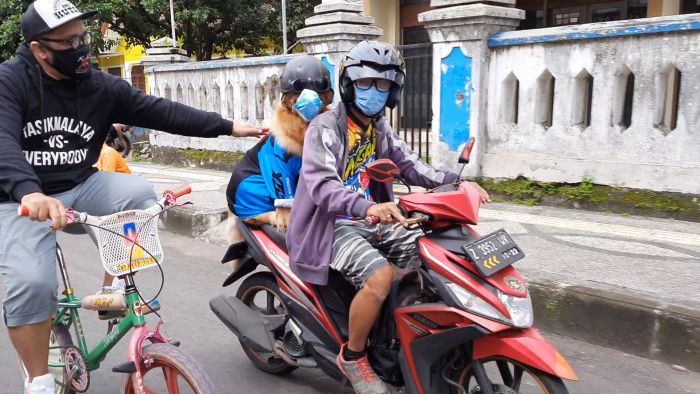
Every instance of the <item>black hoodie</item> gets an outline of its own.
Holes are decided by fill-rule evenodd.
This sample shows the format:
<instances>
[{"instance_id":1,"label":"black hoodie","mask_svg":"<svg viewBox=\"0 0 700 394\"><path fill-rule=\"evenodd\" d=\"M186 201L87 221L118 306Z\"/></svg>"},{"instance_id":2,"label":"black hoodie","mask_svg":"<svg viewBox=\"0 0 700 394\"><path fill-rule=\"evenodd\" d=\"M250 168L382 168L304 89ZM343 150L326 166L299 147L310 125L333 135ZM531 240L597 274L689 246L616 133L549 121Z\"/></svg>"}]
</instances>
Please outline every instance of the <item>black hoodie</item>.
<instances>
[{"instance_id":1,"label":"black hoodie","mask_svg":"<svg viewBox=\"0 0 700 394\"><path fill-rule=\"evenodd\" d=\"M0 202L19 201L25 195L36 191L51 195L72 189L96 171L93 166L98 158L109 127L114 123L129 124L187 136L212 137L231 134L233 123L214 113L201 111L166 99L150 96L117 77L93 70L85 80L55 80L44 73L27 46L23 44L16 50L17 58L0 64Z\"/></svg>"}]
</instances>

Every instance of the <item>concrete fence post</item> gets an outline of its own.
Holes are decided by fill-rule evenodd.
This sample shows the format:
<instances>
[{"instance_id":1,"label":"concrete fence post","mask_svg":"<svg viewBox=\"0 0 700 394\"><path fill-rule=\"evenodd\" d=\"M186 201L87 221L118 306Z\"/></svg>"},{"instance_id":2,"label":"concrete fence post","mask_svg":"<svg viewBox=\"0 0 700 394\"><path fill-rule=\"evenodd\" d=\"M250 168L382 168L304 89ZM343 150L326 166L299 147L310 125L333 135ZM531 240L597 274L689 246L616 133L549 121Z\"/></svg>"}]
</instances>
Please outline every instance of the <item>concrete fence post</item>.
<instances>
[{"instance_id":1,"label":"concrete fence post","mask_svg":"<svg viewBox=\"0 0 700 394\"><path fill-rule=\"evenodd\" d=\"M490 36L499 32L514 30L525 16L525 11L514 8L515 0L490 1L486 4L480 1L466 0L431 0L432 10L419 14L418 18L428 31L433 47L433 116L430 154L433 166L458 170L457 157L462 146L471 136L476 137L476 144L472 154L472 162L466 169L463 175L480 176L480 161L487 140L486 125L486 115L488 91L489 51L487 41Z\"/></svg>"},{"instance_id":2,"label":"concrete fence post","mask_svg":"<svg viewBox=\"0 0 700 394\"><path fill-rule=\"evenodd\" d=\"M321 4L314 8L315 15L306 19L305 23L306 27L297 31L297 35L307 53L320 57L321 61L328 67L333 78L333 87L336 93L335 102L339 101L338 86L338 71L342 57L355 45L364 40L378 39L383 33L382 29L373 25L375 21L374 17L362 15L364 7L361 1L323 0Z\"/></svg>"}]
</instances>

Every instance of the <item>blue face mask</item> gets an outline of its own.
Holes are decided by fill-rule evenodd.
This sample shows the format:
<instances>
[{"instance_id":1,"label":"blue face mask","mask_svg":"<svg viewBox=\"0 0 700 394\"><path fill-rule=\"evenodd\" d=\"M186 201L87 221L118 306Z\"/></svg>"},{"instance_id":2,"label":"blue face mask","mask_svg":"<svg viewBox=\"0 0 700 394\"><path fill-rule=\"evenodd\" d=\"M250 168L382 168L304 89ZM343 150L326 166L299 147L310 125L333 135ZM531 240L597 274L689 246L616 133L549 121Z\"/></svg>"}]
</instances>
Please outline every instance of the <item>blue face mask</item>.
<instances>
[{"instance_id":1,"label":"blue face mask","mask_svg":"<svg viewBox=\"0 0 700 394\"><path fill-rule=\"evenodd\" d=\"M309 89L304 89L300 94L296 102L293 107L297 112L305 121L310 122L320 111L323 105L322 101L319 96L317 92Z\"/></svg>"},{"instance_id":2,"label":"blue face mask","mask_svg":"<svg viewBox=\"0 0 700 394\"><path fill-rule=\"evenodd\" d=\"M355 88L355 98L354 103L357 109L358 109L365 115L369 117L373 117L383 110L386 104L389 95L389 91L384 92L380 91L374 85L365 90Z\"/></svg>"}]
</instances>

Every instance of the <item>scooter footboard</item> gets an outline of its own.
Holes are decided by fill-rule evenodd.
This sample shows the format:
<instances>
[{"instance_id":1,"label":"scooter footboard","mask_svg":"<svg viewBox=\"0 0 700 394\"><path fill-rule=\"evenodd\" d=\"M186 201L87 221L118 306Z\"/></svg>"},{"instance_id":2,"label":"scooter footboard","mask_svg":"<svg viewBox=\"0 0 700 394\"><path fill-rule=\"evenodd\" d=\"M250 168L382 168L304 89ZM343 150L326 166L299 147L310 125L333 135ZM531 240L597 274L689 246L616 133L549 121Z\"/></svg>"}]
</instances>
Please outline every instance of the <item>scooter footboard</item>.
<instances>
[{"instance_id":1,"label":"scooter footboard","mask_svg":"<svg viewBox=\"0 0 700 394\"><path fill-rule=\"evenodd\" d=\"M480 337L473 342L473 358L477 360L489 359L498 356L502 356L561 378L571 380L578 380L577 376L563 356L533 327L521 330L500 332Z\"/></svg>"}]
</instances>

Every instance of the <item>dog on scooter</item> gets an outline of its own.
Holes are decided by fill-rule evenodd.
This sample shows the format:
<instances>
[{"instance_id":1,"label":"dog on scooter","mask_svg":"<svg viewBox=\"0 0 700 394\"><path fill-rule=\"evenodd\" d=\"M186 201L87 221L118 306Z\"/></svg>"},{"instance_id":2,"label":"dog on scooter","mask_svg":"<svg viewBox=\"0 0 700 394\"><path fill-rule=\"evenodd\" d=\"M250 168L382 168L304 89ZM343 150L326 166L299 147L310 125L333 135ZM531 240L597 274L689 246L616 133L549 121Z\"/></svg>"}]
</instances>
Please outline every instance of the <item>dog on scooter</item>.
<instances>
[{"instance_id":1,"label":"dog on scooter","mask_svg":"<svg viewBox=\"0 0 700 394\"><path fill-rule=\"evenodd\" d=\"M299 96L299 93L283 93L281 101L276 107L270 122L270 133L276 139L276 143L283 147L287 153L297 156L302 156L305 133L309 123L293 108ZM276 226L279 230L286 230L289 220L291 208L278 208L274 210L244 219L245 222L258 227L267 224ZM237 226L237 218L229 205L226 231L228 242L232 244L245 241ZM324 104L319 113L329 110L333 97L333 90L323 92L318 94ZM234 270L238 268L239 261L235 260L231 263Z\"/></svg>"}]
</instances>

